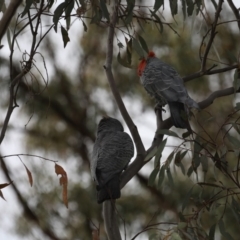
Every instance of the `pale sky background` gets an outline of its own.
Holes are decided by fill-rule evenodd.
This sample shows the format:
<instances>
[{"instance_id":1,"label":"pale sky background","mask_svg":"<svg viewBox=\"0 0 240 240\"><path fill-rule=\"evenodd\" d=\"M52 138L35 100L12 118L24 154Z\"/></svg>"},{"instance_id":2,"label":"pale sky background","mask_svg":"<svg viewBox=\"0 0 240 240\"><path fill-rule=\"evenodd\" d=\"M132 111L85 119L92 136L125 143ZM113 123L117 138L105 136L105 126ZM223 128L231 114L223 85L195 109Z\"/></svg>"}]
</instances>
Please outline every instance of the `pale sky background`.
<instances>
[{"instance_id":1,"label":"pale sky background","mask_svg":"<svg viewBox=\"0 0 240 240\"><path fill-rule=\"evenodd\" d=\"M12 191L10 186L2 190L6 201L0 200L0 210L1 214L0 231L0 240L20 240L18 239L29 240L33 238L24 238L15 234L12 229L14 216L21 213L23 209L19 205L14 193ZM140 110L139 102L134 103L127 100L129 99L123 99L132 116L135 123L138 127L140 134L143 138L144 144L147 149L151 144L152 138L154 135L156 123L155 122L155 116L154 111L148 111L142 114ZM74 48L78 43L78 38L77 34L81 34L79 30L79 25L82 29L82 24L80 21L76 21L70 29L69 33L71 41L64 50L63 47L61 36L52 31L51 36L57 39L55 41L59 56L59 64L64 68L69 67L72 72L77 72L77 66L72 65L73 61L69 62L65 60L69 59L75 53L76 49ZM23 146L23 136L19 131L14 131L8 130L6 136L0 149L2 155L5 155L21 153L26 153ZM31 192L32 188L28 184L28 179L24 168L17 157L8 158L8 164L17 176L21 175L25 177L25 182L23 182L24 190ZM25 125L28 119L21 114L21 107L16 109L15 109L11 117L10 124L14 124L14 126L21 128ZM6 38L5 37L1 43L5 46L1 53L9 57L9 51ZM4 119L6 112L4 112L0 109L1 112L0 117L0 122ZM0 179L0 183L5 183L6 181L1 172ZM234 0L236 7L240 7L240 0ZM170 152L170 148L163 153L167 156ZM165 8L169 7L167 1L165 0ZM58 163L64 167L66 167L62 161ZM170 144L174 145L177 143L172 140ZM135 182L131 180L129 187L133 184ZM49 163L50 168L54 167ZM230 17L234 20L234 15ZM58 183L57 178L56 180L56 186ZM125 127L126 131L129 132L127 128ZM134 109L130 106L134 105ZM52 174L55 174L52 169ZM123 119L120 116L119 119ZM147 121L148 125L145 124ZM35 159L34 161L39 161Z\"/></svg>"}]
</instances>

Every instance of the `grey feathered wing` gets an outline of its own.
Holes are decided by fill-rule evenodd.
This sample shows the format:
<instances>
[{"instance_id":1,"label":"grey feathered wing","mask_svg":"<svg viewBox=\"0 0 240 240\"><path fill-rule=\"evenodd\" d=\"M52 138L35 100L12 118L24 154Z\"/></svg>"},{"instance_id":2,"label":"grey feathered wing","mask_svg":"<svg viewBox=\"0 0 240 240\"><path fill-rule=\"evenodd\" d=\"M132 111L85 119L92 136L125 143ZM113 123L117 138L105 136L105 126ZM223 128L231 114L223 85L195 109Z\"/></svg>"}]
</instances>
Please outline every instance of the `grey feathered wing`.
<instances>
[{"instance_id":1,"label":"grey feathered wing","mask_svg":"<svg viewBox=\"0 0 240 240\"><path fill-rule=\"evenodd\" d=\"M98 204L108 199L116 199L120 197L120 175L122 171L126 168L134 153L133 143L130 137L127 133L123 132L103 131L98 137L94 146L94 156L96 163L95 173L93 175L97 184L98 197Z\"/></svg>"},{"instance_id":2,"label":"grey feathered wing","mask_svg":"<svg viewBox=\"0 0 240 240\"><path fill-rule=\"evenodd\" d=\"M176 71L176 70L169 65L156 58L151 58L144 72L144 76L145 82L143 79L143 84L148 93L156 99L159 103L159 104L164 106L168 102L169 106L173 123L177 127L182 128L186 128L190 130L190 126L187 119L189 111L189 108L199 108L198 104L194 100L190 98L185 87L182 79Z\"/></svg>"}]
</instances>

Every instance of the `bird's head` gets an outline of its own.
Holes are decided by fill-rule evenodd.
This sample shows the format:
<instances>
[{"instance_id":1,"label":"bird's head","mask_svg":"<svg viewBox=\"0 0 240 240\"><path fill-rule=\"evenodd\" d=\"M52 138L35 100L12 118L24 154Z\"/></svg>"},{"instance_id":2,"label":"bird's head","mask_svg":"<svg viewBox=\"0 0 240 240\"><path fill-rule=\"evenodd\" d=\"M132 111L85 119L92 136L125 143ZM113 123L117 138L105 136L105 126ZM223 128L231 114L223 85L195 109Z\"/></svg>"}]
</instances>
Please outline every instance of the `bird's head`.
<instances>
[{"instance_id":1,"label":"bird's head","mask_svg":"<svg viewBox=\"0 0 240 240\"><path fill-rule=\"evenodd\" d=\"M102 131L110 130L115 131L119 131L123 132L124 130L122 124L117 119L109 117L110 116L104 116L100 121L98 127L98 133Z\"/></svg>"},{"instance_id":2,"label":"bird's head","mask_svg":"<svg viewBox=\"0 0 240 240\"><path fill-rule=\"evenodd\" d=\"M145 59L147 58L143 57L139 59L141 60L138 66L137 73L139 77L141 77L144 70L146 66L147 62L148 57L149 58L155 57L155 53L153 51L149 51L147 59Z\"/></svg>"}]
</instances>

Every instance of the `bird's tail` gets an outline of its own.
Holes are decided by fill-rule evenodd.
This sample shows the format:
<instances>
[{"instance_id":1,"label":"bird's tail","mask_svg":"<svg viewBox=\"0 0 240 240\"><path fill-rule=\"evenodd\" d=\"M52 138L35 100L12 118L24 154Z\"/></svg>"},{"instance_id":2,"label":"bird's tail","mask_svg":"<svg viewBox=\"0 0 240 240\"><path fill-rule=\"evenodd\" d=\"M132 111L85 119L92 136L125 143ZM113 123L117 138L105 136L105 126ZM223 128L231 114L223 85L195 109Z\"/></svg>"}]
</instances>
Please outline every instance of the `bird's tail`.
<instances>
[{"instance_id":1,"label":"bird's tail","mask_svg":"<svg viewBox=\"0 0 240 240\"><path fill-rule=\"evenodd\" d=\"M171 114L171 118L174 126L178 128L188 129L189 132L192 132L188 119L188 113L186 111L184 104L180 102L168 102Z\"/></svg>"},{"instance_id":2,"label":"bird's tail","mask_svg":"<svg viewBox=\"0 0 240 240\"><path fill-rule=\"evenodd\" d=\"M116 175L108 181L105 185L100 188L99 186L97 189L97 197L98 203L101 203L105 201L106 200L112 199L116 199L120 198L121 194L120 189L120 183L119 174Z\"/></svg>"}]
</instances>

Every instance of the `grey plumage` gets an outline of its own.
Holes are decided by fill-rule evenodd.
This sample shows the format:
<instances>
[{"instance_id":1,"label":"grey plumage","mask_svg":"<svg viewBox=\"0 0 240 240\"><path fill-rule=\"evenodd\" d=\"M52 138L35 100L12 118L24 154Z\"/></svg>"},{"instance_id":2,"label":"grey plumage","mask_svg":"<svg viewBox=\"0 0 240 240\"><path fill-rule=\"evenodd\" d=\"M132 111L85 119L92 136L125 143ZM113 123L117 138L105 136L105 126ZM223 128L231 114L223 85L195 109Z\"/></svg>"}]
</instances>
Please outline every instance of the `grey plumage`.
<instances>
[{"instance_id":1,"label":"grey plumage","mask_svg":"<svg viewBox=\"0 0 240 240\"><path fill-rule=\"evenodd\" d=\"M170 109L172 121L175 126L179 128L186 128L190 130L190 126L188 122L189 108L195 108L199 109L198 104L191 98L189 96L185 87L182 79L179 75L174 68L155 57L155 53L150 52L148 58L140 63L138 72L140 76L141 82L148 93L157 100L158 103L162 106L168 104Z\"/></svg>"},{"instance_id":2,"label":"grey plumage","mask_svg":"<svg viewBox=\"0 0 240 240\"><path fill-rule=\"evenodd\" d=\"M91 161L91 173L93 178L96 183L97 187L97 197L98 203L102 203L104 201L108 199L116 199L120 197L120 176L122 172L127 166L134 153L134 148L132 140L128 134L124 132L122 124L116 119L109 117L104 117L100 122L98 126L97 133L97 137L93 149L93 153Z\"/></svg>"}]
</instances>

